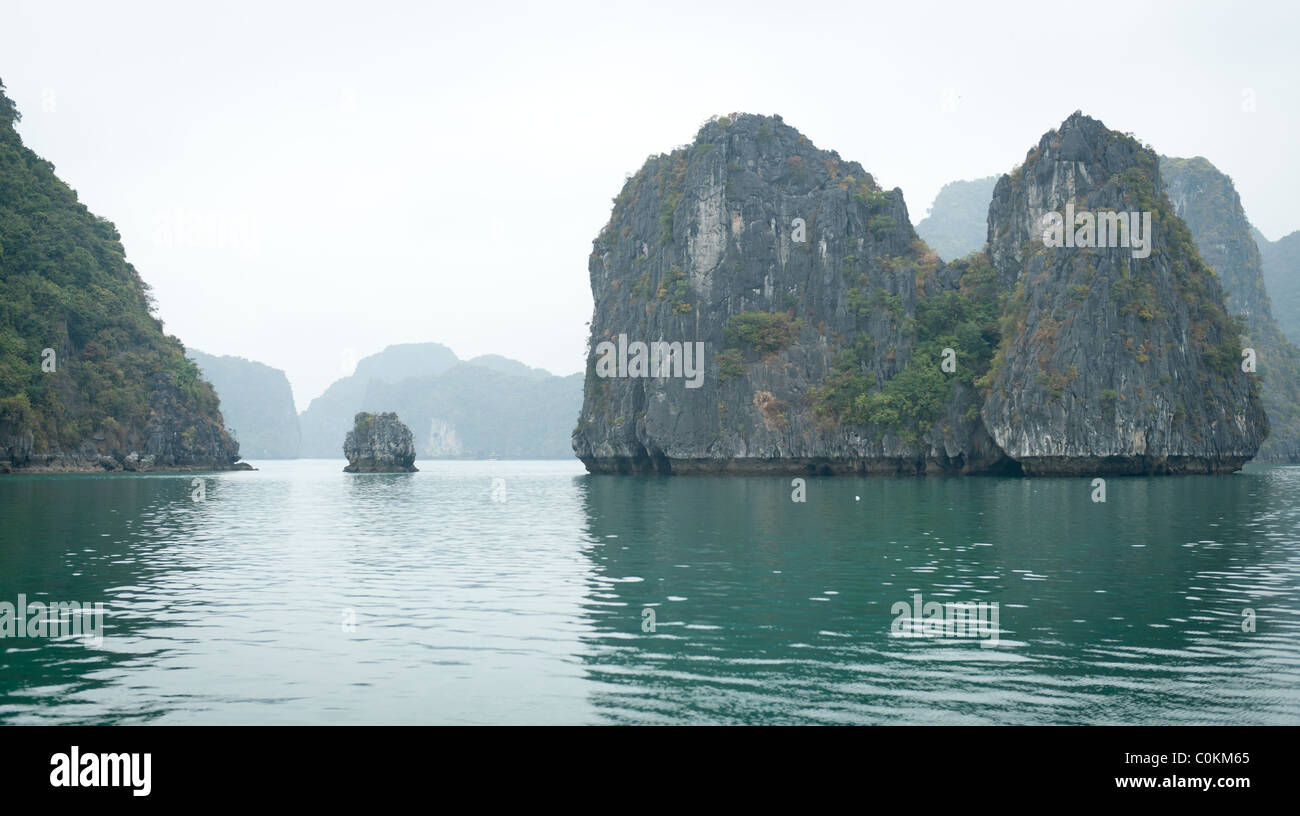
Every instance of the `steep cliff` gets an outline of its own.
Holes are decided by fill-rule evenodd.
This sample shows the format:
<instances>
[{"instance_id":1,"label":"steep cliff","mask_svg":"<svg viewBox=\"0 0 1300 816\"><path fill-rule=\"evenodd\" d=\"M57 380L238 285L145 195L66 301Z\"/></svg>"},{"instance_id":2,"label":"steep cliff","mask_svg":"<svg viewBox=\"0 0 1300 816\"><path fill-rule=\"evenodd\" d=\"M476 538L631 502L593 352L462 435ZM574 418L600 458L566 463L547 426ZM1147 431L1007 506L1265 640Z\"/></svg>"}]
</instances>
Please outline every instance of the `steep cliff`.
<instances>
[{"instance_id":1,"label":"steep cliff","mask_svg":"<svg viewBox=\"0 0 1300 816\"><path fill-rule=\"evenodd\" d=\"M1257 372L1262 381L1261 395L1271 431L1256 456L1256 461L1300 462L1300 350L1287 340L1273 315L1261 258L1252 230L1232 181L1205 158L1184 159L1161 157L1160 166L1166 189L1176 211L1190 229L1204 263L1214 269L1224 288L1228 312L1241 315L1246 323L1242 344L1255 350Z\"/></svg>"},{"instance_id":2,"label":"steep cliff","mask_svg":"<svg viewBox=\"0 0 1300 816\"><path fill-rule=\"evenodd\" d=\"M1241 370L1241 327L1226 313L1220 282L1200 258L1189 232L1162 189L1156 154L1130 137L1108 130L1098 121L1077 113L1042 138L1020 167L998 182L989 214L989 255L1003 285L1014 289L1004 312L1003 341L989 379L983 418L998 445L1030 472L1127 473L1233 471L1254 456L1267 430L1255 378ZM1063 215L1077 246L1049 246L1044 239L1044 216L1051 211ZM1128 236L1110 227L1115 213L1130 213ZM1087 212L1094 222L1091 241L1086 236ZM1099 235L1106 222L1107 240Z\"/></svg>"},{"instance_id":3,"label":"steep cliff","mask_svg":"<svg viewBox=\"0 0 1300 816\"><path fill-rule=\"evenodd\" d=\"M1231 471L1253 456L1267 427L1252 378L1239 370L1240 330L1223 310L1223 294L1159 187L1154 153L1078 113L1042 139L1020 168L998 182L987 217L988 251L945 265L912 231L900 190L883 191L861 166L817 148L778 117L742 115L706 122L691 145L650 159L625 185L593 247L588 269L595 303L583 408L573 436L573 449L592 472L647 472L1120 473ZM1133 257L1133 248L1047 247L1042 238L1042 216L1069 204L1082 210L1145 210L1156 225L1149 255Z\"/></svg>"},{"instance_id":4,"label":"steep cliff","mask_svg":"<svg viewBox=\"0 0 1300 816\"><path fill-rule=\"evenodd\" d=\"M261 363L231 356L213 356L190 348L186 355L199 366L201 377L212 384L218 396L226 426L239 442L242 455L247 458L291 459L299 456L300 430L290 384L284 372Z\"/></svg>"},{"instance_id":5,"label":"steep cliff","mask_svg":"<svg viewBox=\"0 0 1300 816\"><path fill-rule=\"evenodd\" d=\"M863 167L817 147L778 117L744 115L707 122L690 146L648 160L616 198L611 219L594 242L589 270L595 305L583 409L574 436L574 450L592 471L773 471L910 473L994 468L1005 461L980 428L972 387L941 372L937 353L957 340L937 334L923 338L917 330L918 301L928 295L951 294L943 302L953 314L933 313L927 325L947 333L960 327L971 346L987 346L986 325L979 325L978 309L957 295L957 281L913 231L901 190L883 191ZM674 368L659 377L600 376L596 351L601 343L658 343L682 343L685 360L703 362L697 385ZM924 358L911 363L921 341ZM968 376L978 362L961 369Z\"/></svg>"},{"instance_id":6,"label":"steep cliff","mask_svg":"<svg viewBox=\"0 0 1300 816\"><path fill-rule=\"evenodd\" d=\"M55 176L54 167L25 147L14 127L20 117L0 84L0 470L229 469L239 458L239 447L225 430L216 396L176 338L164 334L161 321L154 317L148 287L129 263L114 225L88 211L72 189Z\"/></svg>"}]
</instances>

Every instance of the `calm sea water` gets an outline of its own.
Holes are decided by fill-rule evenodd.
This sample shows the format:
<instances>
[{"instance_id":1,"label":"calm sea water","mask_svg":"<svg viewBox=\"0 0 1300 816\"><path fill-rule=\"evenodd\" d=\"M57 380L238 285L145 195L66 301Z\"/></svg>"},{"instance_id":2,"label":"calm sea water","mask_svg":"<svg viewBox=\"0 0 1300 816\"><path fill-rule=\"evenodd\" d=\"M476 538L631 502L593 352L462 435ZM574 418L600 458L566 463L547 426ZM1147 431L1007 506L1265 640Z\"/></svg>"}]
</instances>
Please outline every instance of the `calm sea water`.
<instances>
[{"instance_id":1,"label":"calm sea water","mask_svg":"<svg viewBox=\"0 0 1300 816\"><path fill-rule=\"evenodd\" d=\"M1300 468L1251 467L1237 476L1110 479L1105 503L1094 503L1089 479L808 479L805 503L792 502L790 478L592 477L575 462L420 462L417 474L347 475L339 461L256 462L261 471L205 476L205 501L194 501L191 475L0 477L0 598L105 603L105 637L98 647L73 639L0 639L0 723L1300 723ZM997 602L1001 632L993 649L976 639L891 637L893 604L923 600ZM1254 610L1254 632L1243 631L1246 609Z\"/></svg>"}]
</instances>

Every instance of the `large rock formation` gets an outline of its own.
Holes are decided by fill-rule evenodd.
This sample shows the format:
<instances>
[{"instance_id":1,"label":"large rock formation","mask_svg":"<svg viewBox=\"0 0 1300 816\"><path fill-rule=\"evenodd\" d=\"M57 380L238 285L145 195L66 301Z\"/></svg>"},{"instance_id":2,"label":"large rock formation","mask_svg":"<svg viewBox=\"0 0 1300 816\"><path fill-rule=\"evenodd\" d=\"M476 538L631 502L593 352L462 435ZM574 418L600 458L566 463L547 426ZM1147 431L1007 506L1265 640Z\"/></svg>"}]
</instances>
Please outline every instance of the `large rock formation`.
<instances>
[{"instance_id":1,"label":"large rock formation","mask_svg":"<svg viewBox=\"0 0 1300 816\"><path fill-rule=\"evenodd\" d=\"M1225 290L1227 311L1242 316L1246 328L1241 344L1255 350L1258 377L1262 379L1262 398L1271 431L1255 457L1257 461L1300 463L1300 350L1287 340L1274 317L1257 242L1231 179L1202 157L1187 159L1161 157L1160 166L1166 189L1178 215L1189 226L1203 261L1214 269Z\"/></svg>"},{"instance_id":2,"label":"large rock formation","mask_svg":"<svg viewBox=\"0 0 1300 816\"><path fill-rule=\"evenodd\" d=\"M351 473L414 472L418 470L413 464L415 457L415 449L411 432L398 418L395 413L374 414L362 412L354 417L354 428L348 432L343 446L344 454L350 463L343 470Z\"/></svg>"},{"instance_id":3,"label":"large rock formation","mask_svg":"<svg viewBox=\"0 0 1300 816\"><path fill-rule=\"evenodd\" d=\"M199 366L201 376L213 386L220 400L222 412L227 428L237 438L243 457L250 458L291 459L299 456L300 438L299 424L290 384L284 372L261 363L231 356L214 356L189 348L186 355Z\"/></svg>"},{"instance_id":4,"label":"large rock formation","mask_svg":"<svg viewBox=\"0 0 1300 816\"><path fill-rule=\"evenodd\" d=\"M1132 138L1106 129L1101 123L1076 112L1057 130L1046 134L1019 169L999 181L990 209L989 254L1003 285L1014 290L1004 310L1009 322L982 414L998 445L1030 472L1231 472L1253 457L1268 430L1254 377L1241 371L1241 328L1226 314L1224 294L1214 272L1202 262L1185 224L1177 217L1160 184L1157 156ZM1049 212L1065 213L1067 206L1075 212L1151 214L1147 247L1116 246L1055 248L1044 245L1042 217ZM1130 229L1130 243L1136 244L1142 230Z\"/></svg>"},{"instance_id":5,"label":"large rock formation","mask_svg":"<svg viewBox=\"0 0 1300 816\"><path fill-rule=\"evenodd\" d=\"M916 338L906 328L915 315L918 282L935 273L940 262L914 234L900 190L882 191L865 168L819 149L778 117L744 115L707 122L692 145L651 159L622 189L610 220L595 241L589 269L595 303L584 405L574 439L576 453L592 471L782 471L790 469L908 472L924 469L933 441L916 439L914 430L849 425L816 408L814 390L830 379L883 382L895 377L911 357ZM692 389L687 377L598 377L595 349L602 342L625 344L661 341L703 344L703 382ZM684 362L694 363L697 346L691 345Z\"/></svg>"},{"instance_id":6,"label":"large rock formation","mask_svg":"<svg viewBox=\"0 0 1300 816\"><path fill-rule=\"evenodd\" d=\"M161 322L153 315L148 287L126 258L114 225L90 213L71 188L54 175L54 167L25 147L13 126L20 116L0 86L0 459L5 471L168 470L237 470L240 448L224 428L218 400L176 338L165 334Z\"/></svg>"},{"instance_id":7,"label":"large rock formation","mask_svg":"<svg viewBox=\"0 0 1300 816\"><path fill-rule=\"evenodd\" d=\"M881 191L863 167L817 148L778 118L746 115L709 121L690 146L650 159L618 195L610 221L594 242L589 268L595 304L583 408L572 442L579 457L592 472L931 472L1128 473L1232 471L1254 454L1267 428L1252 378L1239 370L1240 332L1223 310L1223 294L1160 188L1155 154L1078 113L1044 137L1019 169L999 181L988 215L988 251L946 265L913 233L900 190ZM1157 227L1149 256L1133 257L1131 248L1047 248L1042 238L1041 217L1069 204L1080 209L1146 210ZM686 364L702 359L703 373L658 363L639 343L681 343Z\"/></svg>"}]
</instances>

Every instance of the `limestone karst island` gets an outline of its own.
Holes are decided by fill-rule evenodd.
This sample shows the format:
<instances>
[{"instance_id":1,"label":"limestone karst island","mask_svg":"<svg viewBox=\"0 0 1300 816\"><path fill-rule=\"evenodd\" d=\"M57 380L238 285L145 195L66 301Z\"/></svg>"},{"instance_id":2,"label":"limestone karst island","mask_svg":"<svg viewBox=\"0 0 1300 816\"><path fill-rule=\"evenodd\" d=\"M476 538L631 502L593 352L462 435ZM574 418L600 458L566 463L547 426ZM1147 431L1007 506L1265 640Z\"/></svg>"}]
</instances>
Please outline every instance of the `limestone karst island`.
<instances>
[{"instance_id":1,"label":"limestone karst island","mask_svg":"<svg viewBox=\"0 0 1300 816\"><path fill-rule=\"evenodd\" d=\"M416 454L411 431L400 420L394 412L378 414L362 412L355 416L353 429L349 431L343 445L343 451L348 462L344 472L359 473L417 472L414 462Z\"/></svg>"},{"instance_id":2,"label":"limestone karst island","mask_svg":"<svg viewBox=\"0 0 1300 816\"><path fill-rule=\"evenodd\" d=\"M594 307L584 399L572 446L591 473L1092 474L1230 473L1252 459L1269 433L1257 370L1243 364L1247 326L1230 313L1223 280L1204 262L1192 233L1169 197L1158 155L1135 139L1077 112L1041 138L991 192L983 246L947 263L916 235L900 189L884 190L860 164L818 147L778 116L734 115L708 121L690 145L650 159L623 187L588 259ZM637 346L628 374L610 375L595 349ZM692 350L702 346L709 362L699 383L687 377ZM1280 342L1271 369L1286 372ZM1044 223L1067 241L1046 240ZM1262 287L1257 267L1245 285Z\"/></svg>"}]
</instances>

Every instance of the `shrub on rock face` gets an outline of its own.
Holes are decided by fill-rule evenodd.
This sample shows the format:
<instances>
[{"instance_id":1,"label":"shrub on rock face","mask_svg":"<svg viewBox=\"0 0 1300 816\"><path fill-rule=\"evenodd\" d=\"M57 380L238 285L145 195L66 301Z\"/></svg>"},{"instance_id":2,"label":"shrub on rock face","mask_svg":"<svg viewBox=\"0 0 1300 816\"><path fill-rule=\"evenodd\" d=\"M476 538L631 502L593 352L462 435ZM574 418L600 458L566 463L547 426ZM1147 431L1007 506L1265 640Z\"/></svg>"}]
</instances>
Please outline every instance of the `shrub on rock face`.
<instances>
[{"instance_id":1,"label":"shrub on rock face","mask_svg":"<svg viewBox=\"0 0 1300 816\"><path fill-rule=\"evenodd\" d=\"M417 472L414 466L415 450L412 432L398 418L394 412L378 414L362 412L355 415L353 430L348 432L343 448L349 463L343 470L354 473L399 472Z\"/></svg>"}]
</instances>

